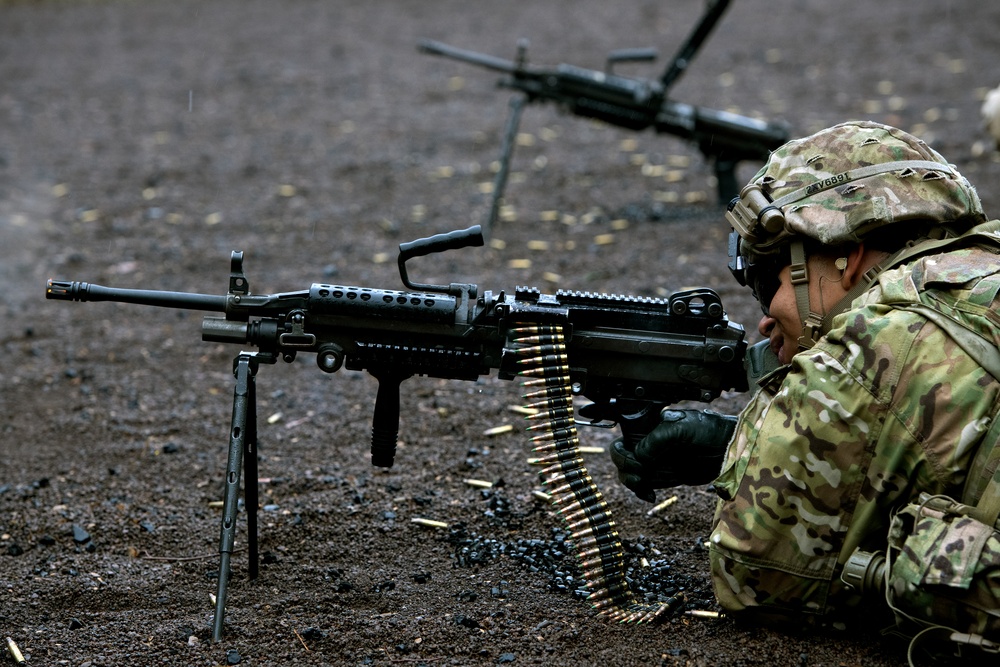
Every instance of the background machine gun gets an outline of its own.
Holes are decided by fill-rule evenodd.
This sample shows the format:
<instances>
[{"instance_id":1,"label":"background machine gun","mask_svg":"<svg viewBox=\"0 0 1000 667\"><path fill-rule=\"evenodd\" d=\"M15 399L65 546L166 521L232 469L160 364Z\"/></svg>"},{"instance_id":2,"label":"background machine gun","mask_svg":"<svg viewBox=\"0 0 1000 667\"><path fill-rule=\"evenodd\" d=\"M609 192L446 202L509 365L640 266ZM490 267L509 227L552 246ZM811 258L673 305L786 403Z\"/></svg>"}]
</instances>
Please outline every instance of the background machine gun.
<instances>
[{"instance_id":1,"label":"background machine gun","mask_svg":"<svg viewBox=\"0 0 1000 667\"><path fill-rule=\"evenodd\" d=\"M620 425L626 443L635 444L659 423L661 408L683 399L710 401L726 389L747 389L743 360L746 349L743 327L729 321L717 293L705 288L677 292L664 299L560 291L546 295L533 288L517 287L513 293L480 291L475 284L434 285L411 282L405 264L412 258L485 243L479 225L399 245L398 263L402 282L409 291L316 284L302 291L253 295L242 267L243 252L232 253L228 295L213 295L141 289L116 289L83 282L48 280L46 298L73 301L109 301L224 313L225 317L205 316L202 325L202 340L255 346L258 352L241 351L234 360L235 387L220 544L221 563L212 639L221 639L242 471L245 476L250 578L257 576L257 442L255 377L260 365L294 360L297 354L315 354L319 369L330 374L342 368L368 372L380 381L374 411L371 443L372 465L393 466L399 423L401 382L414 375L472 381L497 369L500 379L523 379L540 415L538 440L548 484L563 483L552 491L553 501L578 503L585 515L574 530L581 544L592 540L600 552L592 568L594 593L623 613L645 620L661 612L633 602L623 576L608 583L621 559L621 548L605 505L578 455L575 424ZM573 414L576 395L593 401Z\"/></svg>"},{"instance_id":2,"label":"background machine gun","mask_svg":"<svg viewBox=\"0 0 1000 667\"><path fill-rule=\"evenodd\" d=\"M499 169L494 184L490 214L485 226L488 232L497 218L500 200L506 185L510 161L524 103L553 102L575 115L597 119L613 125L637 131L653 128L654 132L671 134L695 142L702 154L712 162L718 184L719 202L725 204L739 193L735 172L738 163L744 160L766 161L770 152L790 139L785 124L763 121L729 112L677 102L667 97L669 89L683 73L729 4L729 0L712 0L700 20L658 80L620 76L611 72L615 63L656 60L654 49L622 49L609 54L605 72L560 63L555 69L540 69L527 64L526 43L519 43L516 60L512 61L430 40L422 40L417 47L421 52L451 58L505 74L497 86L521 92L511 100L511 110L505 129Z\"/></svg>"}]
</instances>

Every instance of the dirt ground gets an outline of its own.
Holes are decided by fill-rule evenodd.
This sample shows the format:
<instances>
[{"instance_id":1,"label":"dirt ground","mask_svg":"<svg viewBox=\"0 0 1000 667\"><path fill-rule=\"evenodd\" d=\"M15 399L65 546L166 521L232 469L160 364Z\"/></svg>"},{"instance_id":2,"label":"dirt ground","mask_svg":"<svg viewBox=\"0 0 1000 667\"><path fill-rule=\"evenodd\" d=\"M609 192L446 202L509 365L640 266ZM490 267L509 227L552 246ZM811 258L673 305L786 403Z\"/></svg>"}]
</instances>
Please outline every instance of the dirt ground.
<instances>
[{"instance_id":1,"label":"dirt ground","mask_svg":"<svg viewBox=\"0 0 1000 667\"><path fill-rule=\"evenodd\" d=\"M905 664L904 646L880 637L877 627L776 631L679 613L658 626L621 626L600 619L576 591L580 573L564 549L562 525L541 500L522 418L509 408L522 402L516 382L411 380L403 385L401 448L391 471L372 469L367 450L375 381L360 373L323 374L309 358L262 368L259 380L262 575L248 581L244 515L241 511L224 641L210 637L235 347L200 341L200 315L135 306L45 301L42 288L49 276L119 286L225 294L230 250L246 251L245 268L255 293L298 290L318 281L400 289L395 257L398 243L483 222L510 94L494 87L498 75L416 52L418 39L431 38L509 58L524 37L534 64L570 63L600 70L608 50L657 46L659 62L622 66L631 75L657 76L703 9L702 0L609 2L592 0L476 4L454 0L347 2L342 0L120 2L0 2L0 443L0 636L14 638L31 665L135 665L708 665L881 666ZM867 118L900 126L926 138L977 184L987 209L996 216L1000 162L979 121L984 92L1000 83L1000 4L965 0L735 2L672 94L677 100L787 122L797 136L849 118ZM414 262L410 273L422 283L473 282L494 291L519 285L660 296L687 286L712 286L756 341L757 306L725 271L727 227L716 204L712 171L695 148L671 136L631 133L534 105L525 111L504 211L490 245ZM709 488L677 488L678 502L658 515L618 484L607 455L592 454L587 466L611 504L628 550L636 591L654 597L683 591L687 609L714 610L704 549L714 498ZM587 429L583 444L606 448L614 433ZM738 411L743 397L726 394L715 408ZM495 483L491 491L467 485L469 477ZM417 525L417 517L448 523L445 529ZM741 183L760 165L743 165Z\"/></svg>"}]
</instances>

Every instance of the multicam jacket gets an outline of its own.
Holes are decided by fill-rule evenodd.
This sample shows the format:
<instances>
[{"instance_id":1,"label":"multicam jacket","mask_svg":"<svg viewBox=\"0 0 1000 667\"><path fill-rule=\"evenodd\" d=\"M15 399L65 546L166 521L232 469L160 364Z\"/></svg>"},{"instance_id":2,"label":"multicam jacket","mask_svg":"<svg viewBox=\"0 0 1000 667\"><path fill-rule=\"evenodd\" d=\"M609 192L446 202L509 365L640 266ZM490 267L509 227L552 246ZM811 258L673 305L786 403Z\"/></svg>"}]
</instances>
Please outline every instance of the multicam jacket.
<instances>
[{"instance_id":1,"label":"multicam jacket","mask_svg":"<svg viewBox=\"0 0 1000 667\"><path fill-rule=\"evenodd\" d=\"M744 410L716 485L720 497L709 547L714 588L720 604L728 610L827 613L847 603L848 593L839 579L840 570L855 548L884 551L891 514L923 492L961 498L970 466L992 421L1000 415L1000 381L982 368L945 331L918 313L903 307L918 302L947 313L995 345L1000 345L1000 234L979 229L975 242L959 243L957 249L920 258L881 274L876 285L833 321L831 330L811 349L797 354L790 364L763 378L758 394Z\"/></svg>"}]
</instances>

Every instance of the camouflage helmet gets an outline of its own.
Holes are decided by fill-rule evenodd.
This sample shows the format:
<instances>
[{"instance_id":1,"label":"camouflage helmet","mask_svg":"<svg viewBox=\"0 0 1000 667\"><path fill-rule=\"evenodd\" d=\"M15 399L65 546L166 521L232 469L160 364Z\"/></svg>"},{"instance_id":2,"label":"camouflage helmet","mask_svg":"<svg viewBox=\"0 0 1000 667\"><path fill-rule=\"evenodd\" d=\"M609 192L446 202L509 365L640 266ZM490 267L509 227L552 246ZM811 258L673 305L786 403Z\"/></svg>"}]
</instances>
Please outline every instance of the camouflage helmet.
<instances>
[{"instance_id":1,"label":"camouflage helmet","mask_svg":"<svg viewBox=\"0 0 1000 667\"><path fill-rule=\"evenodd\" d=\"M750 286L767 316L770 302L779 288L779 272L788 265L803 330L798 347L808 350L828 328L832 317L846 308L855 295L851 293L823 314L811 310L808 291L807 248L821 245L833 247L862 242L873 233L893 225L893 241L898 240L898 249L882 249L900 253L908 242L933 235L958 235L986 219L974 187L951 165L923 141L899 129L871 122L853 121L831 127L805 138L788 142L774 151L762 169L730 204L726 216L733 227L729 242L730 270L741 284ZM883 270L881 263L868 272ZM868 279L855 287L862 290Z\"/></svg>"},{"instance_id":2,"label":"camouflage helmet","mask_svg":"<svg viewBox=\"0 0 1000 667\"><path fill-rule=\"evenodd\" d=\"M806 238L831 246L863 241L867 234L884 226L919 220L934 223L967 222L967 228L986 220L975 188L950 164L923 141L899 129L873 122L853 121L830 127L806 138L790 141L773 152L765 165L730 205L727 217L740 237L741 254L750 259L779 252L794 238ZM900 228L900 245L911 236Z\"/></svg>"}]
</instances>

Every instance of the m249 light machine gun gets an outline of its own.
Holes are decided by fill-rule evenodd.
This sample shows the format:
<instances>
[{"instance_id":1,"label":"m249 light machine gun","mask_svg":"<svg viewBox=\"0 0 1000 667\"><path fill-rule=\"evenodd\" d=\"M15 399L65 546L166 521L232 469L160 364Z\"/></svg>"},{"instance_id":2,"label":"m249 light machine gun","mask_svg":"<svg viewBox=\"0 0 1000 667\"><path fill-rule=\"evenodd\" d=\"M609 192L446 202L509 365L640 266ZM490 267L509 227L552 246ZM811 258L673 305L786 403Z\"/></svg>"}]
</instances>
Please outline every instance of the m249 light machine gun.
<instances>
[{"instance_id":1,"label":"m249 light machine gun","mask_svg":"<svg viewBox=\"0 0 1000 667\"><path fill-rule=\"evenodd\" d=\"M371 439L371 464L386 468L393 465L399 426L400 383L413 375L471 381L497 370L499 379L522 379L535 423L530 428L542 475L584 559L582 567L595 607L620 620L649 621L680 604L679 598L652 605L635 601L625 580L622 549L608 507L586 470L578 448L577 423L621 427L624 440L633 446L659 423L663 407L685 399L709 401L727 389L746 390L747 383L742 363L746 350L743 327L729 321L717 293L705 288L676 292L664 299L560 291L548 295L524 286L508 292L480 291L475 284L423 285L410 281L405 263L416 257L485 243L479 225L399 245L398 262L401 279L408 291L319 284L300 291L254 295L242 268L243 252L232 253L228 294L222 296L140 289L116 289L83 282L48 280L46 298L75 301L109 301L224 313L225 317L205 316L202 325L202 340L256 346L257 352L240 351L234 362L235 385L220 543L220 571L213 629L213 640L221 639L236 521L241 471L245 476L250 578L257 577L257 479L256 374L261 363L291 362L298 354L315 354L319 369L330 374L342 368L368 372L378 380ZM574 397L583 396L593 402L574 411Z\"/></svg>"},{"instance_id":2,"label":"m249 light machine gun","mask_svg":"<svg viewBox=\"0 0 1000 667\"><path fill-rule=\"evenodd\" d=\"M651 128L656 132L670 134L695 142L703 155L712 161L718 184L719 202L726 204L739 193L735 172L738 163L745 160L766 161L770 152L789 140L789 131L784 124L763 121L734 113L682 103L668 98L669 89L687 68L696 53L728 5L730 0L713 0L659 80L620 76L612 72L614 63L655 60L656 54L653 49L626 49L612 52L608 57L606 70L602 72L565 64L547 70L527 65L525 42L519 44L516 60L512 61L430 40L422 40L417 47L422 52L451 58L505 74L497 86L521 92L511 100L511 110L505 130L499 168L494 184L491 210L486 225L488 232L496 220L500 199L505 188L510 161L524 103L553 102L573 114L596 119L630 130L641 131Z\"/></svg>"}]
</instances>

